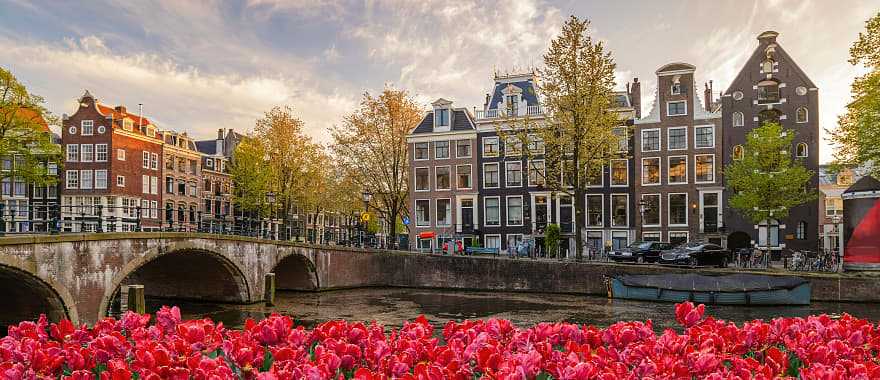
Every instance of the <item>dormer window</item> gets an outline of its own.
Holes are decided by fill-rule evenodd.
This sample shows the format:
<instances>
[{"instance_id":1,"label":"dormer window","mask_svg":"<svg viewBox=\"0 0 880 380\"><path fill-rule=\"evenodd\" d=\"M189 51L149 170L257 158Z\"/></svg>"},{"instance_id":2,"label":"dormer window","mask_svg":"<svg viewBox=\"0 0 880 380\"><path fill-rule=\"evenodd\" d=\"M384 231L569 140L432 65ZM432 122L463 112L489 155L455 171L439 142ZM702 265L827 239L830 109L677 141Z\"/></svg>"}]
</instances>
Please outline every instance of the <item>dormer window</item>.
<instances>
[{"instance_id":1,"label":"dormer window","mask_svg":"<svg viewBox=\"0 0 880 380\"><path fill-rule=\"evenodd\" d=\"M518 111L519 95L510 95L506 97L507 101L507 112L508 116L518 116Z\"/></svg>"},{"instance_id":2,"label":"dormer window","mask_svg":"<svg viewBox=\"0 0 880 380\"><path fill-rule=\"evenodd\" d=\"M673 80L673 83L671 87L671 92L670 90L671 95L680 95L682 90L680 80L680 76L676 75Z\"/></svg>"},{"instance_id":3,"label":"dormer window","mask_svg":"<svg viewBox=\"0 0 880 380\"><path fill-rule=\"evenodd\" d=\"M449 110L447 109L437 109L436 112L436 126L441 127L448 127L449 125Z\"/></svg>"},{"instance_id":4,"label":"dormer window","mask_svg":"<svg viewBox=\"0 0 880 380\"><path fill-rule=\"evenodd\" d=\"M128 131L132 131L133 129L133 122L131 119L125 118L127 119L123 119L123 129L124 129Z\"/></svg>"}]
</instances>

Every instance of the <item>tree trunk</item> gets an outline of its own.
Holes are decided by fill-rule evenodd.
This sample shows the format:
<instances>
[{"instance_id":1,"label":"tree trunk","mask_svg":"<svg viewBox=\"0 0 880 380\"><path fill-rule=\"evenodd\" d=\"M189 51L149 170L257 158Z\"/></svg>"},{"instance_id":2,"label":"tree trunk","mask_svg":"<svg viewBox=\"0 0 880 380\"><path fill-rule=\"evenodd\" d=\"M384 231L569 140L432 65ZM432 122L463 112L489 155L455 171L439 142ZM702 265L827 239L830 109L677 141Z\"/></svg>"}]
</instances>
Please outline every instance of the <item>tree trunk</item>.
<instances>
[{"instance_id":1,"label":"tree trunk","mask_svg":"<svg viewBox=\"0 0 880 380\"><path fill-rule=\"evenodd\" d=\"M575 198L574 202L575 212L575 217L573 222L576 245L576 260L581 262L584 244L583 239L583 235L581 232L582 226L579 224L585 220L584 216L585 210L585 190L579 186L575 188Z\"/></svg>"},{"instance_id":2,"label":"tree trunk","mask_svg":"<svg viewBox=\"0 0 880 380\"><path fill-rule=\"evenodd\" d=\"M397 249L397 228L396 221L399 211L397 207L391 209L390 221L386 221L390 224L391 245L390 249Z\"/></svg>"}]
</instances>

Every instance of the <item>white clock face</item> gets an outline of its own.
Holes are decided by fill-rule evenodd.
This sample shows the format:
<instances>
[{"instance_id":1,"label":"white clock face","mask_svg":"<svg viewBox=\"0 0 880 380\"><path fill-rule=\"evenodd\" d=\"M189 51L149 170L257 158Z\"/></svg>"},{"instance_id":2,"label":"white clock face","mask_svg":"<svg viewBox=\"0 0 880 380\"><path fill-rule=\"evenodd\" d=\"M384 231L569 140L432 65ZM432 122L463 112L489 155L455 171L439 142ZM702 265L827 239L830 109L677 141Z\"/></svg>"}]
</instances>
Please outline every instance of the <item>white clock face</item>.
<instances>
[{"instance_id":1,"label":"white clock face","mask_svg":"<svg viewBox=\"0 0 880 380\"><path fill-rule=\"evenodd\" d=\"M796 88L796 93L801 96L805 95L807 93L807 89L805 87L801 86L800 86Z\"/></svg>"},{"instance_id":2,"label":"white clock face","mask_svg":"<svg viewBox=\"0 0 880 380\"><path fill-rule=\"evenodd\" d=\"M736 100L741 100L743 97L743 93L740 91L735 91L733 94L733 98Z\"/></svg>"},{"instance_id":3,"label":"white clock face","mask_svg":"<svg viewBox=\"0 0 880 380\"><path fill-rule=\"evenodd\" d=\"M98 126L97 130L99 134L103 134L105 131L106 130L104 126Z\"/></svg>"},{"instance_id":4,"label":"white clock face","mask_svg":"<svg viewBox=\"0 0 880 380\"><path fill-rule=\"evenodd\" d=\"M73 127L69 127L69 134L75 135L77 131L76 127L71 126Z\"/></svg>"}]
</instances>

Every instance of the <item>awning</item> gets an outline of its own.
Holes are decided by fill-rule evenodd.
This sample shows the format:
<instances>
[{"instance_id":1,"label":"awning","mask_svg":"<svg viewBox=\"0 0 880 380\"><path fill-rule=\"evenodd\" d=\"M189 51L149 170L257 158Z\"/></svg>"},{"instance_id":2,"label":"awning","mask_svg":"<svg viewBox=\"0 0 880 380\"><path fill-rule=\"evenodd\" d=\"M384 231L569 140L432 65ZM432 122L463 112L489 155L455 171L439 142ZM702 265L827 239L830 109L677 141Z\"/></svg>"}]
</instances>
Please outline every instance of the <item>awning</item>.
<instances>
[{"instance_id":1,"label":"awning","mask_svg":"<svg viewBox=\"0 0 880 380\"><path fill-rule=\"evenodd\" d=\"M435 232L431 231L425 231L427 232L422 232L418 234L418 237L424 239L430 238L434 238L435 236Z\"/></svg>"}]
</instances>

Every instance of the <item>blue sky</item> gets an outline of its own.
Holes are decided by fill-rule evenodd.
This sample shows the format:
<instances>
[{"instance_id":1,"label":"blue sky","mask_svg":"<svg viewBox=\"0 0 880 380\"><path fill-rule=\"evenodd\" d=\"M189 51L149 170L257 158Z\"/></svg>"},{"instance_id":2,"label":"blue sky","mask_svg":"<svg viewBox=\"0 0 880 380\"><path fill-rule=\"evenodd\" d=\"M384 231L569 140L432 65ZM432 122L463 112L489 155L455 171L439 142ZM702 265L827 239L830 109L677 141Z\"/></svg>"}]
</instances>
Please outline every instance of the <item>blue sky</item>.
<instances>
[{"instance_id":1,"label":"blue sky","mask_svg":"<svg viewBox=\"0 0 880 380\"><path fill-rule=\"evenodd\" d=\"M654 71L667 62L684 61L696 65L698 86L712 78L716 94L726 88L755 46L758 33L771 29L780 32L779 41L820 88L820 127L832 129L849 98L849 83L864 70L846 63L849 46L864 27L864 21L880 10L879 1L762 0L758 1L569 1L510 0L497 2L417 1L248 0L244 1L46 1L0 0L0 65L13 71L32 91L46 97L51 110L58 115L74 111L76 99L86 88L107 104L144 105L145 112L163 128L186 131L198 138L211 138L218 127L250 131L256 118L275 105L291 105L306 123L308 133L324 143L330 140L328 130L356 105L363 91L378 92L387 84L407 89L425 106L440 96L455 101L455 105L470 108L481 105L494 71L515 71L539 64L549 42L569 14L591 19L594 36L605 41L615 56L619 86L637 76L642 81L645 110L650 107L655 84ZM831 150L825 143L820 160L829 161Z\"/></svg>"}]
</instances>

